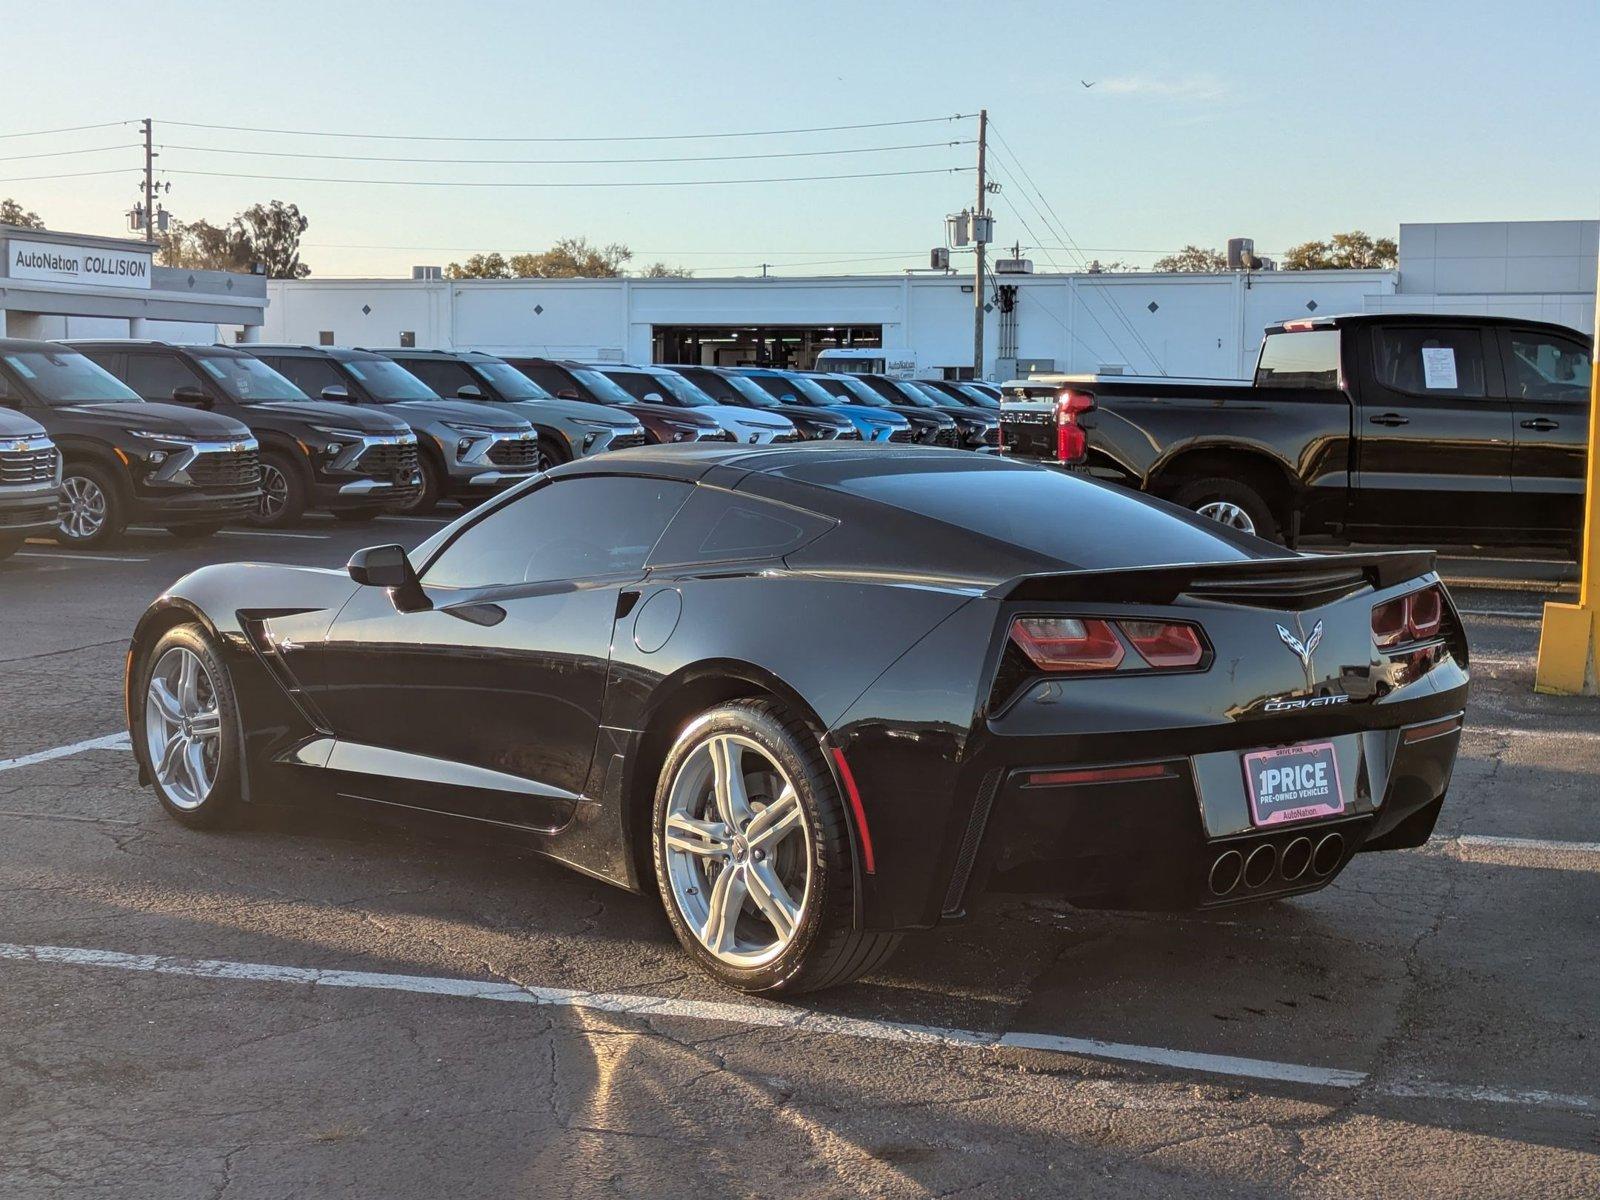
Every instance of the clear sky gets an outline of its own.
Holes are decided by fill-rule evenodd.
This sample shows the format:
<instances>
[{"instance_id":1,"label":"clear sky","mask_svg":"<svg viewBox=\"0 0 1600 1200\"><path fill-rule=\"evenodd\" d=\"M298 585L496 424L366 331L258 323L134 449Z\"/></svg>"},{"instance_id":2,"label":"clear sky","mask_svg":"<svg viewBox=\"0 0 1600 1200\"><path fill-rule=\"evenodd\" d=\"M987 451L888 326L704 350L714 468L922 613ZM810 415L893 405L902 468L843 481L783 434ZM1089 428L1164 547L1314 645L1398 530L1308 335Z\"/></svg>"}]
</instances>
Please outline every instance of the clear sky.
<instances>
[{"instance_id":1,"label":"clear sky","mask_svg":"<svg viewBox=\"0 0 1600 1200\"><path fill-rule=\"evenodd\" d=\"M1400 222L1600 217L1600 3L1455 2L1096 3L991 0L987 3L817 2L382 3L329 0L249 5L162 0L156 5L0 0L6 103L0 134L127 120L130 125L37 137L0 137L0 188L62 229L115 234L138 193L137 118L154 117L170 211L220 222L258 199L294 200L311 219L302 254L318 276L406 274L411 263L443 263L478 250L536 250L567 234L630 244L639 264L660 258L702 273L860 273L926 265L927 247L943 243L942 216L973 201L971 172L731 186L514 188L504 183L692 180L933 170L972 164L973 146L922 146L973 137L972 120L777 137L655 141L410 141L292 136L180 127L176 122L442 138L622 138L909 121L989 108L999 137L998 237L1021 240L1041 269L1078 262L1051 228L1057 223L1087 256L1145 263L1188 242L1220 247L1230 235L1254 236L1259 253L1352 227L1392 236ZM264 156L263 151L412 158L593 159L585 164L423 164ZM472 181L496 186L391 186L203 176L196 171L351 179ZM874 152L711 162L619 163L617 159L849 150ZM29 181L17 177L99 170L114 174ZM102 146L99 153L18 158Z\"/></svg>"}]
</instances>

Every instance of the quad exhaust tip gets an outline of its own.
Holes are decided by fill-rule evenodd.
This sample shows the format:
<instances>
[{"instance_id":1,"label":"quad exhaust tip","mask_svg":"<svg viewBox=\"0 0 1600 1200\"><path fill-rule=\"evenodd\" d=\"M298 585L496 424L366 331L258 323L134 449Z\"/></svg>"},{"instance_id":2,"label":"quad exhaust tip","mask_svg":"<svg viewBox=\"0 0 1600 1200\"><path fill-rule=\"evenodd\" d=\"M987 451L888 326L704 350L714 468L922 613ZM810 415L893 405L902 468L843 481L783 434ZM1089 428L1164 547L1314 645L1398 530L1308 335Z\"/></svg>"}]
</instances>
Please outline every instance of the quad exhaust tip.
<instances>
[{"instance_id":1,"label":"quad exhaust tip","mask_svg":"<svg viewBox=\"0 0 1600 1200\"><path fill-rule=\"evenodd\" d=\"M1271 843L1263 843L1255 848L1246 860L1244 872L1244 881L1249 888L1260 888L1270 881L1277 866L1277 850Z\"/></svg>"},{"instance_id":2,"label":"quad exhaust tip","mask_svg":"<svg viewBox=\"0 0 1600 1200\"><path fill-rule=\"evenodd\" d=\"M1344 855L1344 837L1338 833L1328 833L1317 843L1311 865L1313 872L1318 876L1326 876L1336 869Z\"/></svg>"},{"instance_id":3,"label":"quad exhaust tip","mask_svg":"<svg viewBox=\"0 0 1600 1200\"><path fill-rule=\"evenodd\" d=\"M1215 859L1209 875L1209 885L1213 894L1219 897L1226 896L1237 887L1244 870L1244 858L1237 850L1227 850Z\"/></svg>"},{"instance_id":4,"label":"quad exhaust tip","mask_svg":"<svg viewBox=\"0 0 1600 1200\"><path fill-rule=\"evenodd\" d=\"M1287 882L1293 882L1301 878L1310 867L1314 856L1312 843L1308 837L1298 837L1288 844L1283 851L1281 862L1281 877Z\"/></svg>"},{"instance_id":5,"label":"quad exhaust tip","mask_svg":"<svg viewBox=\"0 0 1600 1200\"><path fill-rule=\"evenodd\" d=\"M1303 879L1308 873L1320 879L1330 875L1344 859L1345 839L1341 833L1333 832L1325 835L1314 844L1309 836L1293 838L1280 852L1273 843L1261 843L1250 850L1247 856L1237 849L1224 850L1213 862L1208 877L1210 892L1217 897L1227 897L1242 885L1248 889L1259 889L1271 883L1275 877L1285 884L1293 884Z\"/></svg>"}]
</instances>

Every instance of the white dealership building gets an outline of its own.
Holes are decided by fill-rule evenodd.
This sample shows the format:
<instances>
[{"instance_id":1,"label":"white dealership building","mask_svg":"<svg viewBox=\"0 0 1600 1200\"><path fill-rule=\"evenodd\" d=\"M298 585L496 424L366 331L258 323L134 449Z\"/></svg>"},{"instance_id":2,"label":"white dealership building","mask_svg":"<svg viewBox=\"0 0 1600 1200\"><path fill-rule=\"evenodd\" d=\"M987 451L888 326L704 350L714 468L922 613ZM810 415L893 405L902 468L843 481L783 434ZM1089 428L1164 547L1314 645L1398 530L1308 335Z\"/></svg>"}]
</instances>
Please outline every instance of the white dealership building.
<instances>
[{"instance_id":1,"label":"white dealership building","mask_svg":"<svg viewBox=\"0 0 1600 1200\"><path fill-rule=\"evenodd\" d=\"M578 280L314 279L270 282L263 337L272 342L469 349L604 361L808 364L820 347L879 345L908 354L922 375L955 374L971 364L973 295L971 277L916 272L877 276ZM1424 311L1517 315L1591 329L1600 223L1592 221L1402 224L1398 270L1220 272L1215 274L1049 273L997 275L987 298L985 372L991 379L1024 370L1165 372L1172 375L1242 377L1250 374L1264 325L1273 321L1353 311Z\"/></svg>"}]
</instances>

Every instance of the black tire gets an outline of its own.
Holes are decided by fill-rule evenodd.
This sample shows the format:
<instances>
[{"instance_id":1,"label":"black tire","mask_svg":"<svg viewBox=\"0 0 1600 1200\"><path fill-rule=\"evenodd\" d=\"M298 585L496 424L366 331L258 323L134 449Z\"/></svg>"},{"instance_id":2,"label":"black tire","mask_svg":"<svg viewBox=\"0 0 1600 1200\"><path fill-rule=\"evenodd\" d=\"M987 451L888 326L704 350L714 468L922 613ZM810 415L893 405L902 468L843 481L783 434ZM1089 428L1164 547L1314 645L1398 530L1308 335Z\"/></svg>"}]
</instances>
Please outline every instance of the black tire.
<instances>
[{"instance_id":1,"label":"black tire","mask_svg":"<svg viewBox=\"0 0 1600 1200\"><path fill-rule=\"evenodd\" d=\"M175 627L162 636L140 662L131 733L135 753L147 772L157 797L168 814L185 826L199 829L223 827L236 821L242 801L240 782L241 748L236 696L227 672L204 630L194 623ZM146 704L152 673L165 654L174 647L186 649L200 660L209 678L219 717L219 750L216 775L209 793L196 807L184 807L171 797L157 775L146 733Z\"/></svg>"},{"instance_id":2,"label":"black tire","mask_svg":"<svg viewBox=\"0 0 1600 1200\"><path fill-rule=\"evenodd\" d=\"M13 536L0 537L0 560L6 559L13 555L25 542L25 538Z\"/></svg>"},{"instance_id":3,"label":"black tire","mask_svg":"<svg viewBox=\"0 0 1600 1200\"><path fill-rule=\"evenodd\" d=\"M352 509L338 509L332 511L332 516L338 521L348 523L358 523L370 521L378 517L386 510L381 506Z\"/></svg>"},{"instance_id":4,"label":"black tire","mask_svg":"<svg viewBox=\"0 0 1600 1200\"><path fill-rule=\"evenodd\" d=\"M199 540L212 537L222 529L227 522L206 522L167 527L169 534L181 540Z\"/></svg>"},{"instance_id":5,"label":"black tire","mask_svg":"<svg viewBox=\"0 0 1600 1200\"><path fill-rule=\"evenodd\" d=\"M729 988L757 995L795 994L846 984L883 964L899 944L900 934L864 932L853 928L855 892L850 835L844 805L819 742L805 722L777 702L765 700L735 701L706 711L688 723L665 758L652 806L652 854L659 891L672 929L687 952L707 973ZM680 910L668 872L663 832L673 782L686 759L718 733L737 733L753 742L787 773L802 804L809 832L810 888L790 943L777 958L759 967L742 967L722 961L703 946Z\"/></svg>"},{"instance_id":6,"label":"black tire","mask_svg":"<svg viewBox=\"0 0 1600 1200\"><path fill-rule=\"evenodd\" d=\"M1209 505L1218 504L1232 505L1243 513L1254 528L1244 529L1236 524L1232 526L1268 540L1279 541L1278 522L1269 505L1251 486L1234 479L1215 477L1194 479L1179 486L1171 495L1173 502L1197 512Z\"/></svg>"},{"instance_id":7,"label":"black tire","mask_svg":"<svg viewBox=\"0 0 1600 1200\"><path fill-rule=\"evenodd\" d=\"M263 452L261 459L262 481L262 506L267 503L269 481L275 484L281 478L283 489L281 506L270 516L260 507L249 519L249 523L260 528L286 528L297 524L303 516L307 506L310 491L305 472L301 465L286 452L278 449L270 449Z\"/></svg>"},{"instance_id":8,"label":"black tire","mask_svg":"<svg viewBox=\"0 0 1600 1200\"><path fill-rule=\"evenodd\" d=\"M394 505L391 511L402 515L420 516L432 513L439 503L442 493L442 470L431 453L424 452L419 458L419 467L421 478L421 487L411 501Z\"/></svg>"},{"instance_id":9,"label":"black tire","mask_svg":"<svg viewBox=\"0 0 1600 1200\"><path fill-rule=\"evenodd\" d=\"M64 467L59 519L55 536L58 543L72 548L91 549L105 545L121 535L128 522L127 507L120 481L109 468L93 462L67 462ZM69 504L73 479L89 481L104 499L104 516L98 528L87 535L77 536L69 531L71 519Z\"/></svg>"},{"instance_id":10,"label":"black tire","mask_svg":"<svg viewBox=\"0 0 1600 1200\"><path fill-rule=\"evenodd\" d=\"M571 456L560 440L548 435L540 435L538 443L541 460L540 470L547 470L571 460Z\"/></svg>"}]
</instances>

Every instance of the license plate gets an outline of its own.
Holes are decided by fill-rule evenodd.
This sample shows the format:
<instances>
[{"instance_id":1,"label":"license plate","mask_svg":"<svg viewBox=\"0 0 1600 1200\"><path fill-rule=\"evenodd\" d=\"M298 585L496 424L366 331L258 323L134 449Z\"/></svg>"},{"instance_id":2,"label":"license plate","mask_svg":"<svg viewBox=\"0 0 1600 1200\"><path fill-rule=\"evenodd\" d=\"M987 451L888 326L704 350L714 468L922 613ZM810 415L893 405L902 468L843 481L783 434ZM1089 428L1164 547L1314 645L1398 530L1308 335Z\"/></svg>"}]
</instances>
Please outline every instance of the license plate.
<instances>
[{"instance_id":1,"label":"license plate","mask_svg":"<svg viewBox=\"0 0 1600 1200\"><path fill-rule=\"evenodd\" d=\"M1345 806L1334 743L1320 742L1246 753L1243 761L1253 823L1258 826L1286 823L1343 813Z\"/></svg>"}]
</instances>

